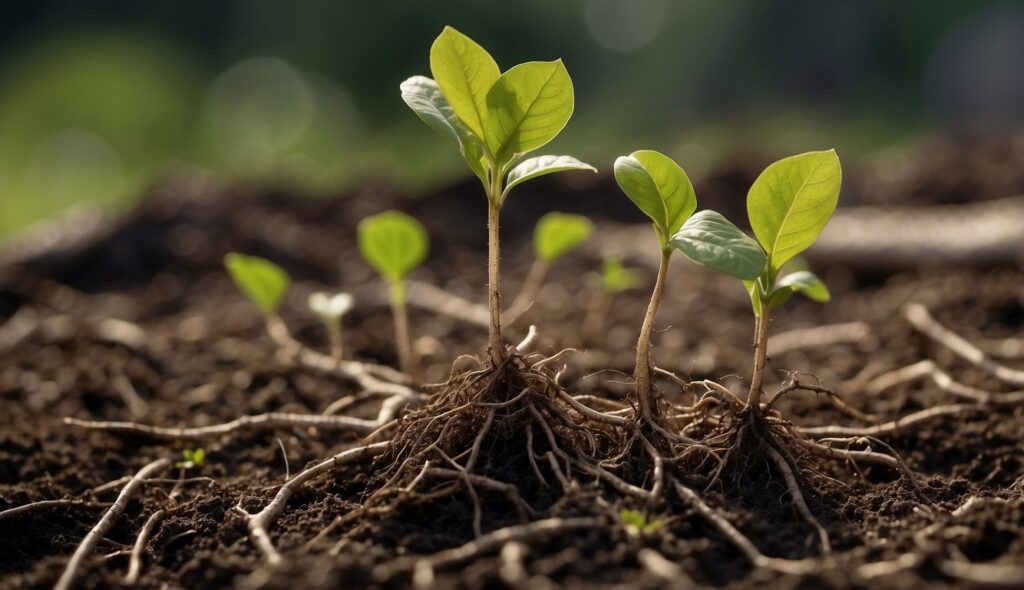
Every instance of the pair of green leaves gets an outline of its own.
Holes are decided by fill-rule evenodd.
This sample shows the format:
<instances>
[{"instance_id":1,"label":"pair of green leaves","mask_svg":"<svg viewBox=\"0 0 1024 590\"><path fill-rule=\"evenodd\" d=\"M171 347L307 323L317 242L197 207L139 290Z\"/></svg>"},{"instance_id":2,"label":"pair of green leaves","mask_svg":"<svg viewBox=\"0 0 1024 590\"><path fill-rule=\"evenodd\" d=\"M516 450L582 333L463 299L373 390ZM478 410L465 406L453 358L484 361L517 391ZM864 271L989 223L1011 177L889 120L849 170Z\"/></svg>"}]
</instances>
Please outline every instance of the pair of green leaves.
<instances>
[{"instance_id":1,"label":"pair of green leaves","mask_svg":"<svg viewBox=\"0 0 1024 590\"><path fill-rule=\"evenodd\" d=\"M175 463L175 467L179 469L186 470L197 468L203 464L206 454L204 448L198 448L193 450L189 449L183 450L182 453L183 460Z\"/></svg>"},{"instance_id":2,"label":"pair of green leaves","mask_svg":"<svg viewBox=\"0 0 1024 590\"><path fill-rule=\"evenodd\" d=\"M665 155L644 149L618 159L615 164L615 177L623 191L652 221L663 250L676 249L695 262L744 280L750 290L756 313L760 314L763 305L776 308L798 292L818 301L828 301L829 293L823 282L808 271L800 271L776 280L783 265L815 242L835 210L841 181L841 168L835 150L807 153L783 159L770 165L754 182L748 194L748 214L757 242L718 213L710 210L694 214L696 199L692 185L683 169Z\"/></svg>"},{"instance_id":3,"label":"pair of green leaves","mask_svg":"<svg viewBox=\"0 0 1024 590\"><path fill-rule=\"evenodd\" d=\"M423 226L414 218L399 211L391 210L365 218L358 224L357 239L360 252L366 261L394 287L402 286L409 273L424 263L429 249L429 238Z\"/></svg>"},{"instance_id":4,"label":"pair of green leaves","mask_svg":"<svg viewBox=\"0 0 1024 590\"><path fill-rule=\"evenodd\" d=\"M430 47L430 63L433 79L416 75L401 84L402 97L409 107L429 126L455 144L471 169L486 185L490 185L494 177L508 172L504 190L499 194L489 194L489 198L502 202L512 187L539 176L566 170L597 170L571 156L542 156L523 161L509 171L510 166L521 156L548 143L565 127L574 110L574 93L571 79L561 60L520 64L503 73L488 52L470 38L451 27L446 27Z\"/></svg>"}]
</instances>

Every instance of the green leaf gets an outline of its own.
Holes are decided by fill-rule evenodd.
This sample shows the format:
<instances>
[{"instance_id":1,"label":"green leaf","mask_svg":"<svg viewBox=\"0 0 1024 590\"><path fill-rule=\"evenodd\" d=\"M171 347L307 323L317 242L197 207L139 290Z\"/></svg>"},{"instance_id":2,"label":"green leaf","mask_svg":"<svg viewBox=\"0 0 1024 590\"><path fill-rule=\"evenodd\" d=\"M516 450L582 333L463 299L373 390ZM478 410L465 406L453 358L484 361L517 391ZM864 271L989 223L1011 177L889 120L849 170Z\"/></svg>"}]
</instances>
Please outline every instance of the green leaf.
<instances>
[{"instance_id":1,"label":"green leaf","mask_svg":"<svg viewBox=\"0 0 1024 590\"><path fill-rule=\"evenodd\" d=\"M195 465L202 465L205 458L205 449L201 448L193 450L191 459Z\"/></svg>"},{"instance_id":2,"label":"green leaf","mask_svg":"<svg viewBox=\"0 0 1024 590\"><path fill-rule=\"evenodd\" d=\"M606 293L614 294L638 287L642 281L642 277L640 273L634 269L625 267L619 259L605 259L602 265L601 279L602 287Z\"/></svg>"},{"instance_id":3,"label":"green leaf","mask_svg":"<svg viewBox=\"0 0 1024 590\"><path fill-rule=\"evenodd\" d=\"M777 271L790 259L814 243L828 222L837 205L842 176L840 162L834 150L807 153L786 158L768 166L754 182L748 194L747 205L750 222L756 236L768 254L771 269Z\"/></svg>"},{"instance_id":4,"label":"green leaf","mask_svg":"<svg viewBox=\"0 0 1024 590\"><path fill-rule=\"evenodd\" d=\"M411 271L418 267L425 260L429 246L429 241L423 226L414 218L404 213L392 210L365 218L358 225L357 235L359 248L365 260L391 283L401 283Z\"/></svg>"},{"instance_id":5,"label":"green leaf","mask_svg":"<svg viewBox=\"0 0 1024 590\"><path fill-rule=\"evenodd\" d=\"M225 267L240 290L250 298L260 309L265 315L275 315L282 300L289 287L290 279L286 272L275 264L263 258L235 253L228 253L224 259Z\"/></svg>"},{"instance_id":6,"label":"green leaf","mask_svg":"<svg viewBox=\"0 0 1024 590\"><path fill-rule=\"evenodd\" d=\"M484 130L487 146L499 165L503 165L516 155L528 152L547 144L563 129L571 116L574 106L573 84L561 59L551 62L528 62L515 66L500 76L486 96L487 116Z\"/></svg>"},{"instance_id":7,"label":"green leaf","mask_svg":"<svg viewBox=\"0 0 1024 590\"><path fill-rule=\"evenodd\" d=\"M487 124L487 100L488 92L501 75L497 64L487 51L468 37L450 26L446 26L442 32L433 43L430 52L430 63L433 76L454 112L472 133L482 140Z\"/></svg>"},{"instance_id":8,"label":"green leaf","mask_svg":"<svg viewBox=\"0 0 1024 590\"><path fill-rule=\"evenodd\" d=\"M570 250L580 245L588 239L593 231L593 224L586 216L553 212L545 215L538 221L534 234L534 245L537 258L545 262L549 263L562 256Z\"/></svg>"},{"instance_id":9,"label":"green leaf","mask_svg":"<svg viewBox=\"0 0 1024 590\"><path fill-rule=\"evenodd\" d=\"M671 239L670 244L694 262L711 267L719 271L741 279L753 280L760 276L767 261L764 251L756 241L715 211L706 210L697 213L685 222L680 230Z\"/></svg>"},{"instance_id":10,"label":"green leaf","mask_svg":"<svg viewBox=\"0 0 1024 590\"><path fill-rule=\"evenodd\" d=\"M529 180L545 175L558 172L574 170L581 170L597 172L596 168L570 156L542 155L525 160L515 166L508 174L502 200L510 192L512 188Z\"/></svg>"},{"instance_id":11,"label":"green leaf","mask_svg":"<svg viewBox=\"0 0 1024 590\"><path fill-rule=\"evenodd\" d=\"M482 144L468 129L455 113L435 80L424 76L413 76L403 82L400 86L402 98L414 113L430 127L455 144L471 169L482 181L486 178Z\"/></svg>"},{"instance_id":12,"label":"green leaf","mask_svg":"<svg viewBox=\"0 0 1024 590\"><path fill-rule=\"evenodd\" d=\"M743 283L746 290L750 298L752 306L755 316L762 316L762 295L758 286L758 280L744 280Z\"/></svg>"},{"instance_id":13,"label":"green leaf","mask_svg":"<svg viewBox=\"0 0 1024 590\"><path fill-rule=\"evenodd\" d=\"M778 280L775 288L769 297L768 304L770 309L776 309L787 301L796 293L800 293L817 302L828 302L831 298L830 292L824 282L811 271L798 271L787 275Z\"/></svg>"},{"instance_id":14,"label":"green leaf","mask_svg":"<svg viewBox=\"0 0 1024 590\"><path fill-rule=\"evenodd\" d=\"M630 200L653 221L662 247L667 247L669 238L678 232L682 225L692 214L696 207L696 198L692 184L684 170L670 158L658 152L650 150L642 150L617 158L614 167L614 173L617 183Z\"/></svg>"}]
</instances>

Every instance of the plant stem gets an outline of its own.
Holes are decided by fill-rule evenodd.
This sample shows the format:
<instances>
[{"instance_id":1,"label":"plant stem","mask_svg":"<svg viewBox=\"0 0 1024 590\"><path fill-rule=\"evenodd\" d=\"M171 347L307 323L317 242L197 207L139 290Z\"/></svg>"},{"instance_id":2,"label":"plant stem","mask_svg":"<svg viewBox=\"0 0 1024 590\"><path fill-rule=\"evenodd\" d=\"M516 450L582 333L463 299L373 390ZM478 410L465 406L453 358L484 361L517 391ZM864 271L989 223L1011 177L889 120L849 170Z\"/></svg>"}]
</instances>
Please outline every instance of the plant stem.
<instances>
[{"instance_id":1,"label":"plant stem","mask_svg":"<svg viewBox=\"0 0 1024 590\"><path fill-rule=\"evenodd\" d=\"M343 359L344 355L344 351L342 337L341 320L339 319L328 322L328 331L330 343L331 354L334 359L339 361Z\"/></svg>"},{"instance_id":2,"label":"plant stem","mask_svg":"<svg viewBox=\"0 0 1024 590\"><path fill-rule=\"evenodd\" d=\"M499 226L500 204L489 198L488 217L488 304L490 315L489 338L489 352L492 360L496 364L503 360L506 354L501 331L500 276L500 251Z\"/></svg>"},{"instance_id":3,"label":"plant stem","mask_svg":"<svg viewBox=\"0 0 1024 590\"><path fill-rule=\"evenodd\" d=\"M405 303L405 285L401 282L391 283L391 304L394 320L396 345L400 364L402 371L415 381L416 377L416 366L408 320L407 309Z\"/></svg>"},{"instance_id":4,"label":"plant stem","mask_svg":"<svg viewBox=\"0 0 1024 590\"><path fill-rule=\"evenodd\" d=\"M663 295L670 258L671 250L663 250L656 282L641 330L637 345L636 364L634 373L637 389L637 395L642 417L649 418L657 411L652 378L652 367L650 361L650 341L657 312Z\"/></svg>"},{"instance_id":5,"label":"plant stem","mask_svg":"<svg viewBox=\"0 0 1024 590\"><path fill-rule=\"evenodd\" d=\"M548 273L550 266L547 262L537 259L530 268L521 289L505 312L506 321L510 325L530 309L536 299Z\"/></svg>"},{"instance_id":6,"label":"plant stem","mask_svg":"<svg viewBox=\"0 0 1024 590\"><path fill-rule=\"evenodd\" d=\"M766 363L769 319L768 303L763 301L761 314L755 316L754 357L753 372L746 407L759 411L764 371Z\"/></svg>"}]
</instances>

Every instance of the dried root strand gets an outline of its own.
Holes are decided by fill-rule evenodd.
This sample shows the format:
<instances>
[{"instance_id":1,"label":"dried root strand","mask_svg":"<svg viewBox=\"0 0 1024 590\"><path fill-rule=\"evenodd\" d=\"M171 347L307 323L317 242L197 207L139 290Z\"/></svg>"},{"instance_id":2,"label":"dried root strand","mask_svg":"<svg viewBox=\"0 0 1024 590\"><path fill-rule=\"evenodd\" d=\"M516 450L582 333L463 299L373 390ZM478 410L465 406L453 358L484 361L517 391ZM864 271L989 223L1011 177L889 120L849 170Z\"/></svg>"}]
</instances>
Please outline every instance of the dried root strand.
<instances>
[{"instance_id":1,"label":"dried root strand","mask_svg":"<svg viewBox=\"0 0 1024 590\"><path fill-rule=\"evenodd\" d=\"M137 582L142 570L142 558L145 547L152 532L161 519L168 513L164 510L157 510L149 517L143 527L140 531L133 546L128 571L124 579L125 585L133 585Z\"/></svg>"},{"instance_id":2,"label":"dried root strand","mask_svg":"<svg viewBox=\"0 0 1024 590\"><path fill-rule=\"evenodd\" d=\"M865 386L865 390L868 395L877 396L894 387L922 379L929 379L940 389L952 395L981 403L1001 405L1010 405L1024 402L1024 390L1005 393L1000 393L968 386L958 382L940 368L931 360L927 359L880 375L871 381Z\"/></svg>"},{"instance_id":3,"label":"dried root strand","mask_svg":"<svg viewBox=\"0 0 1024 590\"><path fill-rule=\"evenodd\" d=\"M77 499L59 499L55 500L46 500L38 501L0 511L0 520L8 518L12 518L32 512L52 507L73 507L96 508L107 508L112 505L108 502L96 502Z\"/></svg>"},{"instance_id":4,"label":"dried root strand","mask_svg":"<svg viewBox=\"0 0 1024 590\"><path fill-rule=\"evenodd\" d=\"M134 422L112 421L92 421L66 417L63 422L68 425L88 429L138 435L160 440L191 440L239 432L249 432L291 427L314 427L326 430L342 430L364 435L374 431L383 425L379 420L368 420L344 416L328 416L312 414L270 413L242 417L220 424L201 427L167 427L153 426Z\"/></svg>"},{"instance_id":5,"label":"dried root strand","mask_svg":"<svg viewBox=\"0 0 1024 590\"><path fill-rule=\"evenodd\" d=\"M985 404L950 404L935 407L908 414L892 421L870 426L858 427L850 427L834 425L820 426L801 426L797 429L803 434L818 437L855 437L862 436L881 437L894 435L935 418L951 416L960 416L989 409Z\"/></svg>"},{"instance_id":6,"label":"dried root strand","mask_svg":"<svg viewBox=\"0 0 1024 590\"><path fill-rule=\"evenodd\" d=\"M137 472L124 486L114 503L94 527L89 532L76 549L53 590L69 590L73 585L77 572L88 555L92 552L96 545L111 529L124 512L131 498L142 486L147 479L171 467L173 463L172 458L162 458L149 463Z\"/></svg>"}]
</instances>

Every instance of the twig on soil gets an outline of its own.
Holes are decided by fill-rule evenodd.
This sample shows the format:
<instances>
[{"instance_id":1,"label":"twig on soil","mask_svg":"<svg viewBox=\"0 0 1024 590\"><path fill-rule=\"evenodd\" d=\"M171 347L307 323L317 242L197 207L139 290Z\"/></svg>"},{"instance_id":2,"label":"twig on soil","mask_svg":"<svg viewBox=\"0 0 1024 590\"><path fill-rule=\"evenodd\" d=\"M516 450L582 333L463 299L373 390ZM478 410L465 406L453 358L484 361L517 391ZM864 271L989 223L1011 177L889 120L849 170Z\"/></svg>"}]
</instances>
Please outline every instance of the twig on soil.
<instances>
[{"instance_id":1,"label":"twig on soil","mask_svg":"<svg viewBox=\"0 0 1024 590\"><path fill-rule=\"evenodd\" d=\"M963 582L979 587L1003 589L1020 589L1024 584L1024 566L1003 564L992 564L974 563L957 560L943 560L938 563L939 569L946 575Z\"/></svg>"},{"instance_id":2,"label":"twig on soil","mask_svg":"<svg viewBox=\"0 0 1024 590\"><path fill-rule=\"evenodd\" d=\"M408 303L431 312L485 328L489 326L489 316L487 308L475 302L470 301L439 288L429 283L408 279L407 284Z\"/></svg>"},{"instance_id":3,"label":"twig on soil","mask_svg":"<svg viewBox=\"0 0 1024 590\"><path fill-rule=\"evenodd\" d=\"M319 475L328 471L334 467L377 456L385 451L391 442L387 441L347 449L299 473L281 487L271 502L266 505L260 512L253 514L247 512L239 506L235 508L246 517L252 541L261 550L268 562L274 565L281 563L282 559L269 536L268 529L284 510L288 500L297 488Z\"/></svg>"},{"instance_id":4,"label":"twig on soil","mask_svg":"<svg viewBox=\"0 0 1024 590\"><path fill-rule=\"evenodd\" d=\"M169 468L173 463L172 458L162 458L149 463L137 472L127 483L121 491L116 500L102 518L89 532L79 545L68 562L65 569L53 590L69 590L73 583L78 570L97 542L107 534L126 509L129 501L138 489L143 485L144 481L153 475Z\"/></svg>"},{"instance_id":5,"label":"twig on soil","mask_svg":"<svg viewBox=\"0 0 1024 590\"><path fill-rule=\"evenodd\" d=\"M834 425L820 426L800 426L799 431L805 434L820 437L845 437L868 436L879 437L897 434L901 431L935 418L949 416L959 416L988 409L985 404L950 404L935 407L908 414L889 422L870 426L856 427L850 427Z\"/></svg>"},{"instance_id":6,"label":"twig on soil","mask_svg":"<svg viewBox=\"0 0 1024 590\"><path fill-rule=\"evenodd\" d=\"M258 431L292 427L314 427L326 430L344 430L364 435L372 432L393 419L394 411L383 413L385 420L369 420L344 416L328 416L313 414L280 413L276 412L242 417L225 423L201 427L166 427L154 426L133 422L80 420L75 418L64 418L64 424L92 430L99 430L138 435L161 440L191 440L237 432Z\"/></svg>"},{"instance_id":7,"label":"twig on soil","mask_svg":"<svg viewBox=\"0 0 1024 590\"><path fill-rule=\"evenodd\" d=\"M887 390L899 385L926 378L931 380L938 388L952 395L983 403L1013 404L1024 401L1024 390L1005 393L1000 393L967 386L956 381L948 374L941 369L931 360L926 359L881 375L874 379L865 386L865 391L868 395L877 396Z\"/></svg>"},{"instance_id":8,"label":"twig on soil","mask_svg":"<svg viewBox=\"0 0 1024 590\"><path fill-rule=\"evenodd\" d=\"M157 510L149 517L137 537L133 547L128 571L124 579L125 585L134 585L137 581L142 569L142 556L149 538L153 530L159 522L166 514L166 510Z\"/></svg>"},{"instance_id":9,"label":"twig on soil","mask_svg":"<svg viewBox=\"0 0 1024 590\"><path fill-rule=\"evenodd\" d=\"M954 332L946 328L933 318L925 306L913 302L904 308L904 315L913 327L958 356L1000 380L1015 386L1024 386L1024 371L1013 369L994 361L978 348Z\"/></svg>"},{"instance_id":10,"label":"twig on soil","mask_svg":"<svg viewBox=\"0 0 1024 590\"><path fill-rule=\"evenodd\" d=\"M874 336L870 326L864 322L852 322L820 326L793 330L776 334L769 337L768 342L769 349L776 355L792 351L810 348L826 347L838 344L859 343Z\"/></svg>"}]
</instances>

